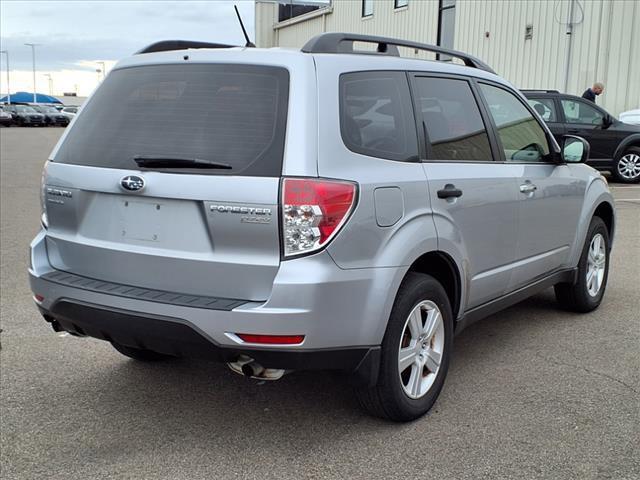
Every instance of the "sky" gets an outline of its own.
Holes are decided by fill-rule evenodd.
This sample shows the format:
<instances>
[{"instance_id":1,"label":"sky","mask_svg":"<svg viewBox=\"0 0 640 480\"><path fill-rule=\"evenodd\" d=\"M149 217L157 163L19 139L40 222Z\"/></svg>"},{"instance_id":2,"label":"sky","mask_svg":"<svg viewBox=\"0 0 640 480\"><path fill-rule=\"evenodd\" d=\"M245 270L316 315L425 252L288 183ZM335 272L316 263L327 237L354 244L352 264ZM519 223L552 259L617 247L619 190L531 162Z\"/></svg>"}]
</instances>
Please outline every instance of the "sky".
<instances>
[{"instance_id":1,"label":"sky","mask_svg":"<svg viewBox=\"0 0 640 480\"><path fill-rule=\"evenodd\" d=\"M107 73L119 59L126 57L145 46L159 40L176 39L207 41L244 45L245 41L233 9L234 4L238 6L250 39L255 41L254 0L201 0L163 1L141 0L137 1L121 0L102 1L98 0L36 1L0 0L0 49L9 51L10 92L33 91L32 59L31 50L25 43L36 43L36 84L38 92L59 95L65 92L75 92L80 96L87 96L102 80L102 74L95 70L103 68L99 62L105 62ZM6 65L6 54L0 56L0 92L7 93Z\"/></svg>"}]
</instances>

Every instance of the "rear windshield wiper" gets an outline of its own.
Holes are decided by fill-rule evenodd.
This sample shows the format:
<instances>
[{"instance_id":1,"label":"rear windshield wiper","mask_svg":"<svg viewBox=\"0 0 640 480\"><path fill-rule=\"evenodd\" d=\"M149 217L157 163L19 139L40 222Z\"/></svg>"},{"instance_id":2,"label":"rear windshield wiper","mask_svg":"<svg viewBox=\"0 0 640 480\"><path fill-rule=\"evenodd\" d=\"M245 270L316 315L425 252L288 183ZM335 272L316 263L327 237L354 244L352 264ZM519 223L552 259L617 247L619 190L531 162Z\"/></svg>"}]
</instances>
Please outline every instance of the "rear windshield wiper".
<instances>
[{"instance_id":1,"label":"rear windshield wiper","mask_svg":"<svg viewBox=\"0 0 640 480\"><path fill-rule=\"evenodd\" d=\"M199 168L222 169L232 169L233 167L229 164L208 160L195 158L168 156L148 155L138 155L133 157L133 159L139 167L152 168Z\"/></svg>"}]
</instances>

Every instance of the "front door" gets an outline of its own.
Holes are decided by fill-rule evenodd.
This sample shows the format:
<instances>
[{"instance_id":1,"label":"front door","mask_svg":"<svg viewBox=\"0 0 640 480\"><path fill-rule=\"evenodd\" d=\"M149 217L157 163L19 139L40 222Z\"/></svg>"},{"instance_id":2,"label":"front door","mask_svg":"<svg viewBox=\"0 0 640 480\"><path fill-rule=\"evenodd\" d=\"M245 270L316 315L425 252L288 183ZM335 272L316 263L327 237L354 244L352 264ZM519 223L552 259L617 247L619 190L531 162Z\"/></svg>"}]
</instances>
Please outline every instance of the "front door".
<instances>
[{"instance_id":1,"label":"front door","mask_svg":"<svg viewBox=\"0 0 640 480\"><path fill-rule=\"evenodd\" d=\"M605 123L605 114L601 111L585 100L577 99L561 98L560 101L565 119L567 133L580 136L586 139L590 145L590 159L597 164L603 161L612 159L618 143L618 137L615 131L608 129Z\"/></svg>"},{"instance_id":2,"label":"front door","mask_svg":"<svg viewBox=\"0 0 640 480\"><path fill-rule=\"evenodd\" d=\"M510 290L516 289L536 279L566 266L569 260L570 249L574 239L587 183L573 176L571 166L554 163L548 139L544 130L520 98L502 86L481 82L480 87L494 122L505 161L518 169L518 240L516 250L516 264L513 269Z\"/></svg>"}]
</instances>

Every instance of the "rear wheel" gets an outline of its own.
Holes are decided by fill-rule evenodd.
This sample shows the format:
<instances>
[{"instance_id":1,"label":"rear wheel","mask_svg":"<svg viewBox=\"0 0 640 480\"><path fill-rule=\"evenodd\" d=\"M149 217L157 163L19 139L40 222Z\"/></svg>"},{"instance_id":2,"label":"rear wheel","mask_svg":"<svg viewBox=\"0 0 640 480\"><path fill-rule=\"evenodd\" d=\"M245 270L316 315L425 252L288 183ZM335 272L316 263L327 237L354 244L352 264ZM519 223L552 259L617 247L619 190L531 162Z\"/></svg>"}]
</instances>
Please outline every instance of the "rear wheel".
<instances>
[{"instance_id":1,"label":"rear wheel","mask_svg":"<svg viewBox=\"0 0 640 480\"><path fill-rule=\"evenodd\" d=\"M555 294L560 305L567 310L584 313L596 309L600 304L604 295L608 278L609 258L609 237L607 228L603 220L598 217L594 217L591 222L578 266L578 277L575 284L563 283L555 285Z\"/></svg>"},{"instance_id":2,"label":"rear wheel","mask_svg":"<svg viewBox=\"0 0 640 480\"><path fill-rule=\"evenodd\" d=\"M172 358L176 358L175 357L145 349L141 349L127 346L116 343L112 343L112 345L117 351L126 356L133 359L140 361L147 361L147 362L164 360Z\"/></svg>"},{"instance_id":3,"label":"rear wheel","mask_svg":"<svg viewBox=\"0 0 640 480\"><path fill-rule=\"evenodd\" d=\"M640 147L629 147L620 158L615 161L613 172L614 177L618 182L627 183L640 183Z\"/></svg>"},{"instance_id":4,"label":"rear wheel","mask_svg":"<svg viewBox=\"0 0 640 480\"><path fill-rule=\"evenodd\" d=\"M374 387L357 390L358 401L370 413L375 416L396 421L410 421L423 415L433 406L442 388L447 371L452 348L453 332L453 318L449 301L444 289L433 277L423 274L409 273L402 284L392 310L382 346L381 362L378 383Z\"/></svg>"}]
</instances>

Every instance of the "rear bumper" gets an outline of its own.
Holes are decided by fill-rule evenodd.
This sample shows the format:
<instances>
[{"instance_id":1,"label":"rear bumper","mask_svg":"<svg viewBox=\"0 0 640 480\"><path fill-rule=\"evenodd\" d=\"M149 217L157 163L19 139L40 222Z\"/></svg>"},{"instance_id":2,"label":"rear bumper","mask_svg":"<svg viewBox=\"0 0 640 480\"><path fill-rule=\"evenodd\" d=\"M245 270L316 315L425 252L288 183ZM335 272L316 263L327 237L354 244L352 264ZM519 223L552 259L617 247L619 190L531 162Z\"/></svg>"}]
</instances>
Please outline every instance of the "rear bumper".
<instances>
[{"instance_id":1,"label":"rear bumper","mask_svg":"<svg viewBox=\"0 0 640 480\"><path fill-rule=\"evenodd\" d=\"M137 348L143 348L171 355L204 358L224 362L236 361L240 355L248 355L266 368L293 370L313 370L326 369L346 371L353 375L357 383L365 385L374 384L378 373L380 347L361 347L326 349L287 350L279 349L262 349L246 347L226 347L217 345L182 319L155 316L65 300L60 300L53 305L50 311L39 306L40 312L55 331L65 331L78 336L88 336Z\"/></svg>"},{"instance_id":2,"label":"rear bumper","mask_svg":"<svg viewBox=\"0 0 640 480\"><path fill-rule=\"evenodd\" d=\"M211 357L226 361L243 353L255 359L268 368L357 370L377 356L395 294L404 273L403 268L393 268L341 270L326 252L281 263L270 297L266 302L251 302L225 303L218 309L202 302L197 308L181 300L164 303L147 297L116 289L114 294L100 290L100 283L52 281L52 268L48 259L45 240L46 232L41 231L31 244L30 284L33 293L45 298L37 303L42 313L59 329L134 346L140 346L165 353ZM242 343L233 333L248 333L272 335L305 335L303 344L287 346L270 346Z\"/></svg>"}]
</instances>

